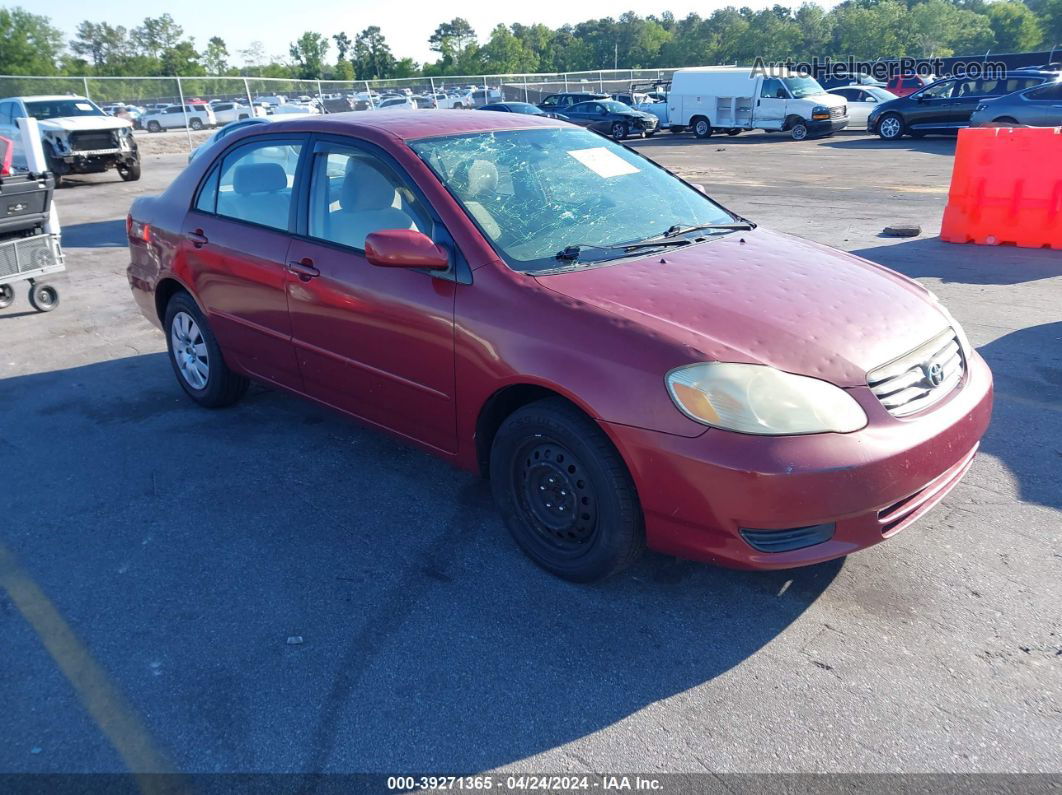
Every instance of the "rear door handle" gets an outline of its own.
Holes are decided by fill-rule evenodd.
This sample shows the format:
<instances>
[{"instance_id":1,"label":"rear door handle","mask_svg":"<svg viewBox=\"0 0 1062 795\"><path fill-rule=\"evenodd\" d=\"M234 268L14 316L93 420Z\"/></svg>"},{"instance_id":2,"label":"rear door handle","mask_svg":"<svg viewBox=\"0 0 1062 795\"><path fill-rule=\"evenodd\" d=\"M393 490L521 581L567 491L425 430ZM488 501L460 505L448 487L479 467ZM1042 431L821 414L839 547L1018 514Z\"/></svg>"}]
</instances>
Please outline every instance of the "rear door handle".
<instances>
[{"instance_id":1,"label":"rear door handle","mask_svg":"<svg viewBox=\"0 0 1062 795\"><path fill-rule=\"evenodd\" d=\"M320 270L314 266L312 259L306 257L298 261L290 261L287 266L289 271L297 275L302 281L307 282L311 279L320 276Z\"/></svg>"},{"instance_id":2,"label":"rear door handle","mask_svg":"<svg viewBox=\"0 0 1062 795\"><path fill-rule=\"evenodd\" d=\"M203 233L203 229L197 229L186 235L187 239L191 241L196 248L200 248L209 242L208 238Z\"/></svg>"}]
</instances>

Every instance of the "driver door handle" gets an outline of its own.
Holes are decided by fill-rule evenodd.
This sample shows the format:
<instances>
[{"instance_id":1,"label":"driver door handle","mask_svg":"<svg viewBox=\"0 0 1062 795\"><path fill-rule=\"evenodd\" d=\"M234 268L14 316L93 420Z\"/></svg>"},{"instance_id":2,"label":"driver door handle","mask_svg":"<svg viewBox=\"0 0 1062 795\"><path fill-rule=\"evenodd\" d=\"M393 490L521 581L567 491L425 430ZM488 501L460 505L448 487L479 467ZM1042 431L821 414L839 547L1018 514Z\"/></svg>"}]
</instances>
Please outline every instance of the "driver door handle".
<instances>
[{"instance_id":1,"label":"driver door handle","mask_svg":"<svg viewBox=\"0 0 1062 795\"><path fill-rule=\"evenodd\" d=\"M187 239L191 241L196 248L201 248L209 242L207 235L203 234L203 230L198 228L186 235Z\"/></svg>"},{"instance_id":2,"label":"driver door handle","mask_svg":"<svg viewBox=\"0 0 1062 795\"><path fill-rule=\"evenodd\" d=\"M289 271L297 275L301 281L306 282L320 275L319 269L314 266L312 258L305 257L298 261L292 261L288 262L287 267Z\"/></svg>"}]
</instances>

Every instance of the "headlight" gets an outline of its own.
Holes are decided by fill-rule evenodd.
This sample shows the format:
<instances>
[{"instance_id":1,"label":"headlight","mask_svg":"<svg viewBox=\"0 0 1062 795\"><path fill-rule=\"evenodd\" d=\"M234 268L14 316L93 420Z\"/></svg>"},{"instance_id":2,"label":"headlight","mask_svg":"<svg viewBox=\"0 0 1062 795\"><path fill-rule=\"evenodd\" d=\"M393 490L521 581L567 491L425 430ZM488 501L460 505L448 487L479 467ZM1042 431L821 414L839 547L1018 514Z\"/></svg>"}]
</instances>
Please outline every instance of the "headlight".
<instances>
[{"instance_id":1,"label":"headlight","mask_svg":"<svg viewBox=\"0 0 1062 795\"><path fill-rule=\"evenodd\" d=\"M665 377L669 393L678 408L692 420L718 428L756 435L783 435L831 432L848 433L864 427L868 421L861 407L847 392L825 381L787 373L768 366L714 362L689 365L673 370Z\"/></svg>"},{"instance_id":2,"label":"headlight","mask_svg":"<svg viewBox=\"0 0 1062 795\"><path fill-rule=\"evenodd\" d=\"M812 110L812 119L817 120L830 119L830 113L829 109L823 106L815 106Z\"/></svg>"}]
</instances>

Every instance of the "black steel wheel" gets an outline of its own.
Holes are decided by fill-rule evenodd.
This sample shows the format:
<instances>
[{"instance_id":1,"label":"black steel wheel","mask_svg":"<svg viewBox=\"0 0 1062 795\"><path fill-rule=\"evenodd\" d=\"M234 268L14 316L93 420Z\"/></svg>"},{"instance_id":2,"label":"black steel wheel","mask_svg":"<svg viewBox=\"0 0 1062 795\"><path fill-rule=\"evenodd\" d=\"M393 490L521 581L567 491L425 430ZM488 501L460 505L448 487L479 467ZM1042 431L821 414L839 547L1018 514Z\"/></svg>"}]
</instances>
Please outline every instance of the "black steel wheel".
<instances>
[{"instance_id":1,"label":"black steel wheel","mask_svg":"<svg viewBox=\"0 0 1062 795\"><path fill-rule=\"evenodd\" d=\"M515 541L535 563L557 576L577 582L589 582L602 579L629 565L645 547L642 515L633 481L614 447L596 424L567 401L558 398L539 401L519 409L504 421L493 442L490 463L493 495Z\"/></svg>"},{"instance_id":2,"label":"black steel wheel","mask_svg":"<svg viewBox=\"0 0 1062 795\"><path fill-rule=\"evenodd\" d=\"M58 291L54 286L35 283L31 285L29 293L29 300L34 309L40 312L49 312L53 310L58 306L60 301Z\"/></svg>"},{"instance_id":3,"label":"black steel wheel","mask_svg":"<svg viewBox=\"0 0 1062 795\"><path fill-rule=\"evenodd\" d=\"M14 302L15 294L13 287L9 284L0 285L0 309L4 309L10 306Z\"/></svg>"}]
</instances>

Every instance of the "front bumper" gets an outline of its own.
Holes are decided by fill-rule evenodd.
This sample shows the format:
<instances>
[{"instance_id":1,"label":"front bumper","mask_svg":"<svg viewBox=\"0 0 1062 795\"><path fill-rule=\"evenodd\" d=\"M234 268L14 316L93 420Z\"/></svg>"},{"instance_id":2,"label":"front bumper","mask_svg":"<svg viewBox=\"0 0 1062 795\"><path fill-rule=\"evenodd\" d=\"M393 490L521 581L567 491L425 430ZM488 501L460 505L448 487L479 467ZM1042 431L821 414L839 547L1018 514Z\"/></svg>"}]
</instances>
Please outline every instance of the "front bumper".
<instances>
[{"instance_id":1,"label":"front bumper","mask_svg":"<svg viewBox=\"0 0 1062 795\"><path fill-rule=\"evenodd\" d=\"M738 568L777 569L808 565L839 557L876 544L908 526L941 500L967 471L989 422L992 405L992 373L978 354L970 351L963 383L948 397L925 412L902 419L892 418L867 389L851 390L869 416L869 426L855 433L780 437L759 437L710 429L699 437L689 438L602 422L632 472L644 512L648 546L664 553ZM741 537L741 528L782 531L825 524L836 525L831 538L813 546L782 552L760 552Z\"/></svg>"},{"instance_id":2,"label":"front bumper","mask_svg":"<svg viewBox=\"0 0 1062 795\"><path fill-rule=\"evenodd\" d=\"M807 122L807 127L810 134L814 136L830 134L846 128L848 124L848 117L842 117L838 119L822 120L814 120Z\"/></svg>"}]
</instances>

